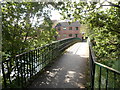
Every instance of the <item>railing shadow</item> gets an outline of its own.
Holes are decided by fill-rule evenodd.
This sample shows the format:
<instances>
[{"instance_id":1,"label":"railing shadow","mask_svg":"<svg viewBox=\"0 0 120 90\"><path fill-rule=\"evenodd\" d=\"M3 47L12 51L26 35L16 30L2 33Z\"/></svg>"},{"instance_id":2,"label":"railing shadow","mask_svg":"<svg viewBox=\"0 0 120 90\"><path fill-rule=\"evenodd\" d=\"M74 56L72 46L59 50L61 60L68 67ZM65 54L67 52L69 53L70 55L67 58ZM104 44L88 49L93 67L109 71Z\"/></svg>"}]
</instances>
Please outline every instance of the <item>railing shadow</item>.
<instances>
[{"instance_id":1,"label":"railing shadow","mask_svg":"<svg viewBox=\"0 0 120 90\"><path fill-rule=\"evenodd\" d=\"M86 69L88 66L86 64L88 60L87 61L88 56L82 56L78 54L75 52L69 51L65 51L64 55L62 55L57 61L56 59L54 63L52 63L50 67L46 68L45 72L40 76L39 75L39 79L36 79L32 84L31 86L30 84L28 88L85 88L87 87L86 83L87 83L86 73L87 69Z\"/></svg>"},{"instance_id":2,"label":"railing shadow","mask_svg":"<svg viewBox=\"0 0 120 90\"><path fill-rule=\"evenodd\" d=\"M54 60L60 55L61 55L64 50L73 44L80 41L80 39L78 38L70 38L68 39L60 40L50 44L43 46L44 47L39 47L33 50L31 50L15 56L16 57L12 57L2 61L1 64L2 62L2 69L3 83L2 88L23 88L27 86L36 76L36 75L44 69L48 64Z\"/></svg>"}]
</instances>

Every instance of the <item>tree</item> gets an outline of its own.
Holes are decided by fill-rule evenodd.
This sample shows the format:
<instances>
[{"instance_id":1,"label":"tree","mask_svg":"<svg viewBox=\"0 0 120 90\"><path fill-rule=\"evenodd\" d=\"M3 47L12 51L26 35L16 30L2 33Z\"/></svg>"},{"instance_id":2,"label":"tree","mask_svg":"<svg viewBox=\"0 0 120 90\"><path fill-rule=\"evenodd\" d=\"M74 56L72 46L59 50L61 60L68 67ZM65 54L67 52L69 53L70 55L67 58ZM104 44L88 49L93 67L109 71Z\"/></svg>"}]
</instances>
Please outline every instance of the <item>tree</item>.
<instances>
[{"instance_id":1,"label":"tree","mask_svg":"<svg viewBox=\"0 0 120 90\"><path fill-rule=\"evenodd\" d=\"M111 67L113 67L118 70L119 68L115 66L115 63L119 61L120 61L120 48L119 50L120 44L120 8L116 7L111 7L107 9L105 9L102 7L104 3L104 1L102 4L98 2L78 2L80 3L72 2L68 2L63 6L62 13L61 13L65 19L66 18L71 19L71 21L74 21L78 20L80 23L85 24L89 27L89 35L88 35L93 43L94 43L94 45L93 47L97 57L98 62L104 63L105 64ZM116 5L119 6L120 2L117 3L112 6ZM74 17L74 20L73 19Z\"/></svg>"},{"instance_id":2,"label":"tree","mask_svg":"<svg viewBox=\"0 0 120 90\"><path fill-rule=\"evenodd\" d=\"M3 51L3 56L7 58L9 55L9 57L14 56L17 54L30 50L38 46L40 46L44 44L48 43L54 40L54 36L56 33L57 32L53 29L52 28L52 24L53 24L50 19L50 10L54 8L55 7L59 7L62 3L37 2L20 2L22 3L16 2L4 2L6 3L2 3L2 29L3 39L2 43ZM41 24L42 23L44 24Z\"/></svg>"}]
</instances>

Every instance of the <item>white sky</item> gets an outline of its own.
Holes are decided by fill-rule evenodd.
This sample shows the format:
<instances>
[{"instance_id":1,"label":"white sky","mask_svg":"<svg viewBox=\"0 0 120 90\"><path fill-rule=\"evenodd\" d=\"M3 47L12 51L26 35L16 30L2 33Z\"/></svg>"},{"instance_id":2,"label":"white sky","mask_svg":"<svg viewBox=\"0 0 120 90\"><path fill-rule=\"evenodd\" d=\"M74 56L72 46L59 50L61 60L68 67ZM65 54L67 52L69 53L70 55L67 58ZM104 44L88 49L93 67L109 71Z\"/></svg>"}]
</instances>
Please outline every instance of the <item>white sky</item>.
<instances>
[{"instance_id":1,"label":"white sky","mask_svg":"<svg viewBox=\"0 0 120 90\"><path fill-rule=\"evenodd\" d=\"M62 17L57 10L52 10L51 13L52 17L50 18L53 20L61 20ZM108 5L110 4L108 3L103 1L109 1L114 3L119 0L93 0L93 1L99 1L100 1L100 3L104 2L104 6L105 4ZM102 8L106 9L111 7L110 6L105 6ZM92 1L90 0L87 1ZM82 1L83 0L81 0L81 1Z\"/></svg>"},{"instance_id":2,"label":"white sky","mask_svg":"<svg viewBox=\"0 0 120 90\"><path fill-rule=\"evenodd\" d=\"M60 14L57 10L52 10L51 13L52 16L51 17L50 16L51 20L56 20L61 21L62 16ZM111 8L106 6L105 5L104 9L107 8ZM105 2L104 4L109 4ZM114 0L113 0L113 4L114 2ZM103 1L105 0L101 0Z\"/></svg>"},{"instance_id":3,"label":"white sky","mask_svg":"<svg viewBox=\"0 0 120 90\"><path fill-rule=\"evenodd\" d=\"M62 17L57 10L52 10L51 13L52 17L50 18L53 20L60 20L61 16Z\"/></svg>"}]
</instances>

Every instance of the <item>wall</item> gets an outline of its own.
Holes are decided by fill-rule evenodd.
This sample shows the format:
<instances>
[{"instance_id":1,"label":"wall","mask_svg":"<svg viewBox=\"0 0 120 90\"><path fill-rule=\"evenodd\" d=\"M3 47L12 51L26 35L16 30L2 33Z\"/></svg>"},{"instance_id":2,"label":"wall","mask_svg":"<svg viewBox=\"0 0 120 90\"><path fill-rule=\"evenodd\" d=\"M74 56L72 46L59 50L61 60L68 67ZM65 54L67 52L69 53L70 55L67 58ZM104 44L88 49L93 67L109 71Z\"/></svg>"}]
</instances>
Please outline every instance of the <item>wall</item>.
<instances>
[{"instance_id":1,"label":"wall","mask_svg":"<svg viewBox=\"0 0 120 90\"><path fill-rule=\"evenodd\" d=\"M79 26L77 31L76 28L77 27L72 27L72 30L69 30L69 27L66 27L66 30L64 30L64 27L60 26L58 27L56 27L56 29L58 32L59 36L57 36L57 40L63 39L66 38L72 38L68 35L71 34L72 34L72 37L76 37L75 33L76 34L78 34L77 37L82 38L82 34L80 32L80 26ZM57 29L60 28L60 31ZM65 37L65 35L66 35L66 36Z\"/></svg>"}]
</instances>

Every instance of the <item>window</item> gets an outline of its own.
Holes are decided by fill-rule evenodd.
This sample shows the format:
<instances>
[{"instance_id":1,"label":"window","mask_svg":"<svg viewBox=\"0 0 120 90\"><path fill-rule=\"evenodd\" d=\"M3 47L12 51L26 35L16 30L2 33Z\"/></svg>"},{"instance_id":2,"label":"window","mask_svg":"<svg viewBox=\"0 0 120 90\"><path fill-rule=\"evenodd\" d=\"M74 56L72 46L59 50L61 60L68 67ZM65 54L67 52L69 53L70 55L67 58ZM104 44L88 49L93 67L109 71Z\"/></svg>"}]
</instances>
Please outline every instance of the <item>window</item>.
<instances>
[{"instance_id":1,"label":"window","mask_svg":"<svg viewBox=\"0 0 120 90\"><path fill-rule=\"evenodd\" d=\"M63 37L66 37L68 35L64 34L63 33Z\"/></svg>"},{"instance_id":2,"label":"window","mask_svg":"<svg viewBox=\"0 0 120 90\"><path fill-rule=\"evenodd\" d=\"M63 27L63 30L66 30L66 27Z\"/></svg>"},{"instance_id":3,"label":"window","mask_svg":"<svg viewBox=\"0 0 120 90\"><path fill-rule=\"evenodd\" d=\"M69 30L72 30L72 27L69 27Z\"/></svg>"},{"instance_id":4,"label":"window","mask_svg":"<svg viewBox=\"0 0 120 90\"><path fill-rule=\"evenodd\" d=\"M60 31L60 27L58 27L59 32Z\"/></svg>"},{"instance_id":5,"label":"window","mask_svg":"<svg viewBox=\"0 0 120 90\"><path fill-rule=\"evenodd\" d=\"M69 37L72 37L72 34L69 34Z\"/></svg>"},{"instance_id":6,"label":"window","mask_svg":"<svg viewBox=\"0 0 120 90\"><path fill-rule=\"evenodd\" d=\"M78 37L78 34L75 34L75 37Z\"/></svg>"},{"instance_id":7,"label":"window","mask_svg":"<svg viewBox=\"0 0 120 90\"><path fill-rule=\"evenodd\" d=\"M78 30L78 27L76 27L76 30Z\"/></svg>"}]
</instances>

